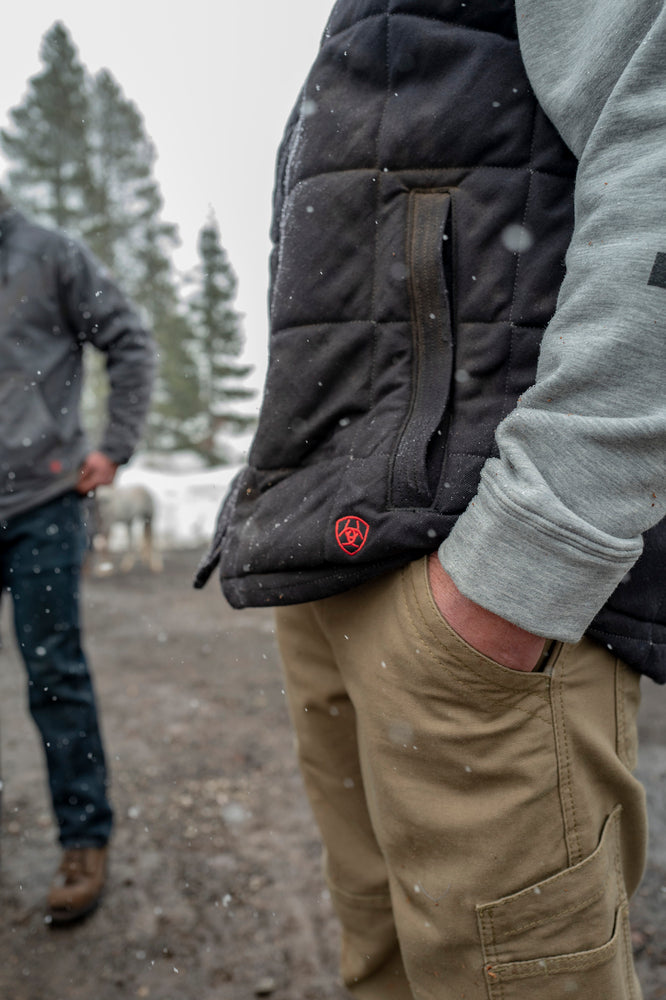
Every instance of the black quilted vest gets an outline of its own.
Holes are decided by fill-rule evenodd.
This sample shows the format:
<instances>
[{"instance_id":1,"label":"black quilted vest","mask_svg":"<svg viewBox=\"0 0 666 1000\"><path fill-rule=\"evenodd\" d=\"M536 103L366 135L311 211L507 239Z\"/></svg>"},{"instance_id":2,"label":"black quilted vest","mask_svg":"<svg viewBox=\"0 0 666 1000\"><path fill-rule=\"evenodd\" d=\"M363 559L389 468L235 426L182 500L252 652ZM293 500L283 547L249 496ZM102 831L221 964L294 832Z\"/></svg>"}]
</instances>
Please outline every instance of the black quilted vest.
<instances>
[{"instance_id":1,"label":"black quilted vest","mask_svg":"<svg viewBox=\"0 0 666 1000\"><path fill-rule=\"evenodd\" d=\"M518 47L513 0L461 4L459 0L338 0L317 57L288 126L278 159L273 236L270 361L260 422L247 466L236 480L220 516L216 541L197 582L202 585L220 556L223 591L233 607L302 602L334 594L435 549L476 492L481 466L496 450L493 431L532 382L544 327L554 312L572 226L572 194L576 162L534 100ZM655 603L664 600L663 551L651 547L589 631L642 671L666 680L665 631Z\"/></svg>"}]
</instances>

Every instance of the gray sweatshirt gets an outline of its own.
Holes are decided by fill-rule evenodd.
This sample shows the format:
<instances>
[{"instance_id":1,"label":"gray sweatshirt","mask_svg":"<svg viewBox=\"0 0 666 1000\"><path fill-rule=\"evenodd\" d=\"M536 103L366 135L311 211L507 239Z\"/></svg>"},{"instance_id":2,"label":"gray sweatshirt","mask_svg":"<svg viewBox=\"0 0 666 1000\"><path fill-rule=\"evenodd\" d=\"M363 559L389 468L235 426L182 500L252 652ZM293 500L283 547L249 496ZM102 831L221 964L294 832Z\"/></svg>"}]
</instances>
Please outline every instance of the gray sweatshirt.
<instances>
[{"instance_id":1,"label":"gray sweatshirt","mask_svg":"<svg viewBox=\"0 0 666 1000\"><path fill-rule=\"evenodd\" d=\"M0 519L8 519L76 487L81 462L90 449L81 422L79 408L83 374L82 353L84 344L91 344L106 356L109 387L106 424L99 447L117 465L130 459L146 418L155 363L153 340L133 308L98 261L84 247L60 232L33 223L18 211L10 210L0 215Z\"/></svg>"},{"instance_id":2,"label":"gray sweatshirt","mask_svg":"<svg viewBox=\"0 0 666 1000\"><path fill-rule=\"evenodd\" d=\"M516 0L521 51L536 96L579 161L575 197L576 221L557 309L544 337L536 383L497 429L500 457L486 462L477 495L440 549L440 559L462 593L482 606L536 634L565 641L577 641L642 551L642 534L666 514L666 88L666 15L661 0Z\"/></svg>"}]
</instances>

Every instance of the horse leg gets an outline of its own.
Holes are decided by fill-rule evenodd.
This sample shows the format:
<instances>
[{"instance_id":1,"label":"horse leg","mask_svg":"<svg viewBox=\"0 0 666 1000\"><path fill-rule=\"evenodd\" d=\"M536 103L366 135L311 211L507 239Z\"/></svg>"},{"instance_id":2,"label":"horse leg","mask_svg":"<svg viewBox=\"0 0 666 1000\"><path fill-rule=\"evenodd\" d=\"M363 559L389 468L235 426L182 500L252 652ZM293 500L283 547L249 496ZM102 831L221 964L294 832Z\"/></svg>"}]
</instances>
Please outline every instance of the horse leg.
<instances>
[{"instance_id":1,"label":"horse leg","mask_svg":"<svg viewBox=\"0 0 666 1000\"><path fill-rule=\"evenodd\" d=\"M91 551L92 576L97 577L107 575L113 568L111 561L109 546L109 534L107 530L100 528L94 536Z\"/></svg>"},{"instance_id":2,"label":"horse leg","mask_svg":"<svg viewBox=\"0 0 666 1000\"><path fill-rule=\"evenodd\" d=\"M150 568L152 572L160 572L163 568L163 563L160 553L155 549L152 522L152 518L146 518L143 523L142 555L144 563Z\"/></svg>"},{"instance_id":3,"label":"horse leg","mask_svg":"<svg viewBox=\"0 0 666 1000\"><path fill-rule=\"evenodd\" d=\"M136 563L136 555L132 530L132 519L125 522L127 537L127 548L121 560L120 565L121 571L125 573L131 571Z\"/></svg>"}]
</instances>

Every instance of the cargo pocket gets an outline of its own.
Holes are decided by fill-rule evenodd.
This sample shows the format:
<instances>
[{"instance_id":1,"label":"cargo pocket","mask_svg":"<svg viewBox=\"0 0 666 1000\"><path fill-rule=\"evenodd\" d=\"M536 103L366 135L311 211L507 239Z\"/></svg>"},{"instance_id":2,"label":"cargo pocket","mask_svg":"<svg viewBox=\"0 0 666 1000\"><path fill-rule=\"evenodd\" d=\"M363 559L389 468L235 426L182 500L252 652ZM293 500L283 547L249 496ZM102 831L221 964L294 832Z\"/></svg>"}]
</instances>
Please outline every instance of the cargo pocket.
<instances>
[{"instance_id":1,"label":"cargo pocket","mask_svg":"<svg viewBox=\"0 0 666 1000\"><path fill-rule=\"evenodd\" d=\"M391 483L391 504L395 507L423 507L432 504L444 454L453 363L452 311L448 284L451 280L451 195L449 191L415 190L409 196L407 247L413 350L412 394L409 412L403 426L394 456Z\"/></svg>"},{"instance_id":2,"label":"cargo pocket","mask_svg":"<svg viewBox=\"0 0 666 1000\"><path fill-rule=\"evenodd\" d=\"M607 820L598 846L593 854L578 864L504 899L477 906L477 917L483 948L488 997L492 1000L557 1000L570 996L588 1000L640 1000L641 994L633 968L628 917L628 903L622 880L620 857L619 825L621 809L618 805Z\"/></svg>"}]
</instances>

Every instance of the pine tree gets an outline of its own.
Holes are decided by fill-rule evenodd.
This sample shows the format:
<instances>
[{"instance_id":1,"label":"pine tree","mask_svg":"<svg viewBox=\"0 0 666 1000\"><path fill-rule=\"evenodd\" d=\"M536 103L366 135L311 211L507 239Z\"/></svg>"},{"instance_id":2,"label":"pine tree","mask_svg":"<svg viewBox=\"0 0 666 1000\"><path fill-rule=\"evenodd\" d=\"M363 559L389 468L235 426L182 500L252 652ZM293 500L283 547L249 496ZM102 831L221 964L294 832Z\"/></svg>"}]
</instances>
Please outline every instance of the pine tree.
<instances>
[{"instance_id":1,"label":"pine tree","mask_svg":"<svg viewBox=\"0 0 666 1000\"><path fill-rule=\"evenodd\" d=\"M241 384L252 370L252 366L240 364L237 359L241 355L244 344L241 328L241 318L234 306L237 287L236 278L220 240L219 228L213 214L199 233L198 250L200 260L194 279L197 286L190 298L189 306L199 378L200 414L198 436L192 445L211 464L229 461L224 441L226 434L240 432L254 424L254 417L239 412L232 404L253 398L255 391Z\"/></svg>"},{"instance_id":2,"label":"pine tree","mask_svg":"<svg viewBox=\"0 0 666 1000\"><path fill-rule=\"evenodd\" d=\"M89 113L87 134L90 169L93 180L89 214L82 226L81 234L96 255L105 262L125 292L139 305L148 325L154 325L153 311L146 302L143 294L141 269L137 265L137 243L141 242L146 222L150 223L162 204L151 176L156 152L145 134L141 116L134 104L125 98L120 87L108 69L103 69L89 83ZM101 357L95 352L87 352L83 402L87 426L98 431L104 418L107 383ZM169 227L169 233L175 236L174 227ZM164 268L168 269L168 261L164 259Z\"/></svg>"},{"instance_id":3,"label":"pine tree","mask_svg":"<svg viewBox=\"0 0 666 1000\"><path fill-rule=\"evenodd\" d=\"M109 70L102 70L92 79L80 61L65 26L57 21L45 36L40 50L45 69L30 80L24 103L10 111L11 128L0 132L0 141L11 165L8 175L10 197L37 220L62 228L85 241L107 266L155 332L160 363L153 407L149 419L145 442L159 451L194 446L210 463L226 460L222 435L246 428L254 419L235 412L228 403L249 398L253 393L239 384L251 369L236 362L242 348L239 317L233 308L236 284L213 219L201 232L199 246L201 262L197 275L198 288L190 304L184 305L171 259L178 240L177 228L161 218L163 200L153 173L156 155L137 107L127 99ZM107 382L102 359L93 351L87 352L83 402L84 420L94 440L104 419Z\"/></svg>"},{"instance_id":4,"label":"pine tree","mask_svg":"<svg viewBox=\"0 0 666 1000\"><path fill-rule=\"evenodd\" d=\"M107 262L130 296L139 305L147 323L154 330L158 346L159 366L154 402L146 433L146 443L155 450L187 447L187 432L197 405L198 391L197 372L186 346L192 336L179 300L171 256L178 242L177 227L161 219L163 200L153 173L156 156L153 145L147 137L141 115L133 103L126 99L109 70L102 70L94 79L92 87L89 142L95 186L94 214L87 234L89 243L101 258Z\"/></svg>"},{"instance_id":5,"label":"pine tree","mask_svg":"<svg viewBox=\"0 0 666 1000\"><path fill-rule=\"evenodd\" d=\"M91 83L91 91L88 136L89 156L94 185L90 216L86 222L86 238L93 251L106 263L125 288L131 286L133 274L127 248L132 246L135 234L143 219L144 206L140 204L142 187L149 181L155 151L144 133L142 118L133 103L125 99L119 86L109 71L104 69L97 74Z\"/></svg>"},{"instance_id":6,"label":"pine tree","mask_svg":"<svg viewBox=\"0 0 666 1000\"><path fill-rule=\"evenodd\" d=\"M191 352L191 332L187 318L169 303L167 308L157 316L156 324L160 375L156 387L146 435L148 446L157 451L164 452L193 449L199 432L200 408L198 371Z\"/></svg>"},{"instance_id":7,"label":"pine tree","mask_svg":"<svg viewBox=\"0 0 666 1000\"><path fill-rule=\"evenodd\" d=\"M9 187L12 197L35 218L75 232L81 232L88 213L92 187L88 155L87 132L89 106L85 71L64 25L57 21L44 37L40 53L45 70L29 79L25 101L8 113L12 128L0 130L0 142L6 155L16 165L8 171Z\"/></svg>"},{"instance_id":8,"label":"pine tree","mask_svg":"<svg viewBox=\"0 0 666 1000\"><path fill-rule=\"evenodd\" d=\"M191 447L190 436L193 429L193 422L199 410L199 383L198 372L190 347L193 334L184 309L179 299L170 259L165 254L169 236L158 224L146 227L141 244L136 251L141 280L141 295L152 322L157 345L159 366L152 411L149 417L146 437L149 447L159 452Z\"/></svg>"},{"instance_id":9,"label":"pine tree","mask_svg":"<svg viewBox=\"0 0 666 1000\"><path fill-rule=\"evenodd\" d=\"M92 248L107 264L132 297L142 302L151 313L147 297L156 265L147 265L147 257L160 258L159 268L165 272L169 270L171 254L178 241L177 227L161 220L162 198L153 174L156 157L154 146L146 134L142 117L134 104L126 98L109 70L101 70L91 83L88 141L94 188L90 217L86 227L86 238Z\"/></svg>"}]
</instances>

